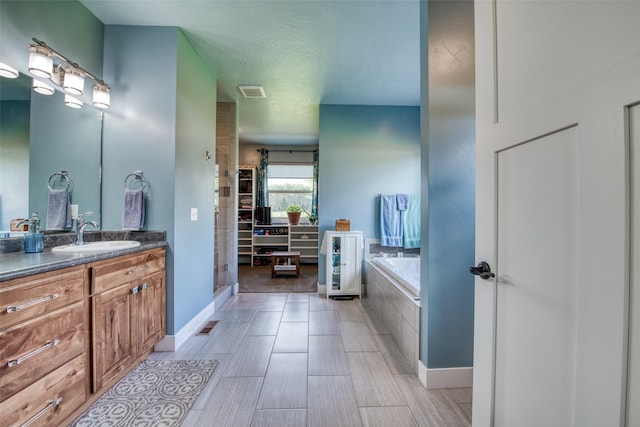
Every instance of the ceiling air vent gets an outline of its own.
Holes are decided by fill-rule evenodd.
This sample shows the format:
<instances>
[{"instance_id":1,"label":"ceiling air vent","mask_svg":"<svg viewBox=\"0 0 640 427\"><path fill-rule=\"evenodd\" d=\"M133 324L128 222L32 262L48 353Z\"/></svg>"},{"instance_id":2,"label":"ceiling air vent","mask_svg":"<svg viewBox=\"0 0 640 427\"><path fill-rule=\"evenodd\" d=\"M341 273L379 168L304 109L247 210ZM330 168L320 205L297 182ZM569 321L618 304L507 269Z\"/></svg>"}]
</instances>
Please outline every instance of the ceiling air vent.
<instances>
[{"instance_id":1,"label":"ceiling air vent","mask_svg":"<svg viewBox=\"0 0 640 427\"><path fill-rule=\"evenodd\" d=\"M244 97L245 98L265 98L266 96L264 90L262 86L237 86Z\"/></svg>"}]
</instances>

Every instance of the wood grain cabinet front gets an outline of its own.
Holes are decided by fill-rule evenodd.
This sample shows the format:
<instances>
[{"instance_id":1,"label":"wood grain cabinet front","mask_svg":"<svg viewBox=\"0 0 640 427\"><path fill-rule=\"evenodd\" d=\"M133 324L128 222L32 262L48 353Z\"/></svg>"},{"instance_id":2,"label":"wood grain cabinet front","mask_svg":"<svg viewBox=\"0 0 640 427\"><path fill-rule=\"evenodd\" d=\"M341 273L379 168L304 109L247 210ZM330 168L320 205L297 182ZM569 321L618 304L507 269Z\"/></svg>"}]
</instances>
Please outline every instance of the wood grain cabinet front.
<instances>
[{"instance_id":1,"label":"wood grain cabinet front","mask_svg":"<svg viewBox=\"0 0 640 427\"><path fill-rule=\"evenodd\" d=\"M155 344L163 338L165 333L165 291L164 248L138 256L139 264L123 259L117 259L92 266L93 289L102 289L91 296L92 328L92 353L93 357L92 388L94 393L131 368L133 362L152 351ZM110 279L105 280L102 273ZM128 282L122 278L129 278Z\"/></svg>"},{"instance_id":2,"label":"wood grain cabinet front","mask_svg":"<svg viewBox=\"0 0 640 427\"><path fill-rule=\"evenodd\" d=\"M24 425L56 425L85 402L87 397L86 364L88 349L86 299L84 275L84 266L77 266L3 282L0 288L0 412L3 426Z\"/></svg>"},{"instance_id":3,"label":"wood grain cabinet front","mask_svg":"<svg viewBox=\"0 0 640 427\"><path fill-rule=\"evenodd\" d=\"M86 401L85 375L85 361L82 355L77 357L0 403L0 412L2 420L2 426L53 426L64 425L63 421Z\"/></svg>"}]
</instances>

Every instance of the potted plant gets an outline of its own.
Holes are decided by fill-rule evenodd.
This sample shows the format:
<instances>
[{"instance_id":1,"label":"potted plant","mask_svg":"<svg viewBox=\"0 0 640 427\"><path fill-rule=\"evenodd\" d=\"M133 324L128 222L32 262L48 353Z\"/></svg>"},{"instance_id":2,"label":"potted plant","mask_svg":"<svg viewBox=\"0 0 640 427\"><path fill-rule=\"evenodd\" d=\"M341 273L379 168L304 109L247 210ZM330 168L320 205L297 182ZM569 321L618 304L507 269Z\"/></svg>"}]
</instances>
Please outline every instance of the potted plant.
<instances>
[{"instance_id":1,"label":"potted plant","mask_svg":"<svg viewBox=\"0 0 640 427\"><path fill-rule=\"evenodd\" d=\"M307 209L302 208L302 209L306 215L311 225L315 225L316 224L318 219L317 214L313 214L306 210Z\"/></svg>"},{"instance_id":2,"label":"potted plant","mask_svg":"<svg viewBox=\"0 0 640 427\"><path fill-rule=\"evenodd\" d=\"M292 205L288 207L287 207L286 211L288 216L289 224L292 225L298 225L302 209L299 205Z\"/></svg>"}]
</instances>

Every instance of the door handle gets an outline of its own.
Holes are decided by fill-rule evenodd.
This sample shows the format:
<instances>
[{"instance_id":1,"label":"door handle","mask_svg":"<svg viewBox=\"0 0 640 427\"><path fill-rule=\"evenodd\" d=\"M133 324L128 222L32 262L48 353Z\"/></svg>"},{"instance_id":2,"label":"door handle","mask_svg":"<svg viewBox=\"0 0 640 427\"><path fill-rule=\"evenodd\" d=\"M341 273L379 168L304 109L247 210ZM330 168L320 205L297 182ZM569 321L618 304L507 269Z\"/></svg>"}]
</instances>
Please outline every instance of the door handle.
<instances>
[{"instance_id":1,"label":"door handle","mask_svg":"<svg viewBox=\"0 0 640 427\"><path fill-rule=\"evenodd\" d=\"M495 277L495 274L491 272L490 265L486 262L482 261L476 266L471 266L469 269L470 273L474 275L480 276L482 279L487 280L491 278Z\"/></svg>"}]
</instances>

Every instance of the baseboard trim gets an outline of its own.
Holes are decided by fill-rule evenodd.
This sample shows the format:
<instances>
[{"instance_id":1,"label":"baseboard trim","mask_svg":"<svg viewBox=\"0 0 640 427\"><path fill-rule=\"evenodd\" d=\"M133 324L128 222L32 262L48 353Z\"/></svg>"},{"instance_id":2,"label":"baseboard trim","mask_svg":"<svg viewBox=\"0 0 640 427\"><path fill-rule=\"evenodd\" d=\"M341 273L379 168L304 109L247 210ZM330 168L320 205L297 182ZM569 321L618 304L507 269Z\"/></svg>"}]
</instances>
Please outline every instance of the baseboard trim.
<instances>
[{"instance_id":1,"label":"baseboard trim","mask_svg":"<svg viewBox=\"0 0 640 427\"><path fill-rule=\"evenodd\" d=\"M461 388L472 387L473 381L473 367L461 367L459 368L451 368L429 369L425 369L425 380L420 379L423 384L428 389L455 388ZM419 364L423 367L422 363Z\"/></svg>"},{"instance_id":2,"label":"baseboard trim","mask_svg":"<svg viewBox=\"0 0 640 427\"><path fill-rule=\"evenodd\" d=\"M318 281L317 288L317 293L320 294L325 294L326 296L326 284L320 284Z\"/></svg>"},{"instance_id":3,"label":"baseboard trim","mask_svg":"<svg viewBox=\"0 0 640 427\"><path fill-rule=\"evenodd\" d=\"M218 309L232 294L233 290L231 286L224 291L215 296L213 301L210 303L195 316L183 327L174 335L167 335L158 343L154 346L154 351L161 352L175 352L183 345L185 341L201 329L215 311L217 305Z\"/></svg>"}]
</instances>

